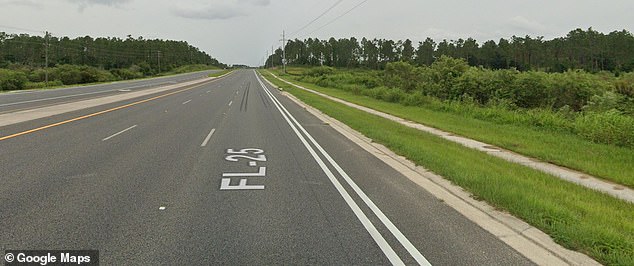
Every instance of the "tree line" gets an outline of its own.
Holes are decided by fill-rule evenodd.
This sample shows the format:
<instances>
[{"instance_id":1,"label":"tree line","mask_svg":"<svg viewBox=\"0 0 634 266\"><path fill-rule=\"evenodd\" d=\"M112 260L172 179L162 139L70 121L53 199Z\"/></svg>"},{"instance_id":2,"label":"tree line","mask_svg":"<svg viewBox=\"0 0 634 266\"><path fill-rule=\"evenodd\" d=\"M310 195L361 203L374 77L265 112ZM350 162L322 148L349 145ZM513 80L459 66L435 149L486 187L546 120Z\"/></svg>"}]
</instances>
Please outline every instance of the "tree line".
<instances>
[{"instance_id":1,"label":"tree line","mask_svg":"<svg viewBox=\"0 0 634 266\"><path fill-rule=\"evenodd\" d=\"M74 38L52 36L48 34L44 36L33 36L26 34L8 34L0 31L0 68L6 68L12 65L19 65L33 68L44 67L48 52L48 66L53 67L59 65L84 65L108 70L128 68L135 65L139 66L151 74L167 71L185 65L201 64L222 67L227 67L206 53L184 41L175 41L171 40L135 38L129 35L124 39L113 37L103 38L93 38L89 36Z\"/></svg>"},{"instance_id":2,"label":"tree line","mask_svg":"<svg viewBox=\"0 0 634 266\"><path fill-rule=\"evenodd\" d=\"M550 72L563 72L573 69L582 69L590 72L609 71L617 73L634 71L634 35L627 30L617 31L605 34L590 28L586 30L575 29L563 37L547 40L542 37L522 37L514 36L509 39L502 38L497 42L490 40L481 44L472 38L453 40L443 40L437 43L429 37L416 45L409 39L396 41L387 39L347 38L322 40L315 38L289 40L285 46L287 64L293 65L322 66L379 69L384 69L387 63L401 61L408 62L419 66L430 65L443 56L465 59L472 66L481 66L491 69L516 69L521 71L536 70ZM282 65L283 50L279 49L265 61L267 67Z\"/></svg>"}]
</instances>

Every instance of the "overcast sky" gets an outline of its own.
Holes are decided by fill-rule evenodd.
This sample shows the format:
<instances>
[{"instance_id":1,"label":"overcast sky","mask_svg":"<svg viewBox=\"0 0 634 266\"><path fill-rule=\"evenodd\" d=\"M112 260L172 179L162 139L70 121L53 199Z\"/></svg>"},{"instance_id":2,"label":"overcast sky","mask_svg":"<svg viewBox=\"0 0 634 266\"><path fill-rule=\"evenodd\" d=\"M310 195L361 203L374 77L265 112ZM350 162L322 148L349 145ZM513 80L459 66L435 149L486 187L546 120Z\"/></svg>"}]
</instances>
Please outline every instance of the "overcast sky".
<instances>
[{"instance_id":1,"label":"overcast sky","mask_svg":"<svg viewBox=\"0 0 634 266\"><path fill-rule=\"evenodd\" d=\"M56 36L124 37L129 34L136 37L184 40L228 64L246 64L254 66L262 64L266 52L272 45L279 46L282 29L291 35L340 0L117 0L0 0L0 31L19 33L16 28L40 31L47 30ZM316 30L352 8L364 0L343 0L324 16L300 32L289 37L296 38L312 37L325 38L361 37L399 39L409 38L416 42L431 37L436 40L473 37L481 43L489 39L497 40L515 35L543 36L547 39L563 36L572 29L592 27L596 30L607 33L616 30L634 31L634 0L522 0L481 0L477 1L459 0L430 1L418 0L369 0L343 17L320 29ZM33 35L42 35L35 32L27 32Z\"/></svg>"}]
</instances>

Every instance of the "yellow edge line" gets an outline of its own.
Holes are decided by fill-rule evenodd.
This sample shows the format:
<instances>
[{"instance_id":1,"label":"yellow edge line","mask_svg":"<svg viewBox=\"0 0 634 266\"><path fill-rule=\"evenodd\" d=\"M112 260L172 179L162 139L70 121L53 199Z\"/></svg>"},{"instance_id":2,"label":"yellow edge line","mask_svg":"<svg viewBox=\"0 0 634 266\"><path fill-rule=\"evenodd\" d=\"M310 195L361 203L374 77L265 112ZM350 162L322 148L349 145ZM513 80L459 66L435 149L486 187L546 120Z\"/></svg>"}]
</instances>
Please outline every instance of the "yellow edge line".
<instances>
[{"instance_id":1,"label":"yellow edge line","mask_svg":"<svg viewBox=\"0 0 634 266\"><path fill-rule=\"evenodd\" d=\"M28 134L39 131L58 126L84 119L107 113L136 105L154 100L185 91L200 87L216 80L215 78L214 80L176 91L157 96L139 101L127 104L109 109L86 115L74 118L59 122L36 128L13 134L8 136L0 137L0 141L9 139Z\"/></svg>"}]
</instances>

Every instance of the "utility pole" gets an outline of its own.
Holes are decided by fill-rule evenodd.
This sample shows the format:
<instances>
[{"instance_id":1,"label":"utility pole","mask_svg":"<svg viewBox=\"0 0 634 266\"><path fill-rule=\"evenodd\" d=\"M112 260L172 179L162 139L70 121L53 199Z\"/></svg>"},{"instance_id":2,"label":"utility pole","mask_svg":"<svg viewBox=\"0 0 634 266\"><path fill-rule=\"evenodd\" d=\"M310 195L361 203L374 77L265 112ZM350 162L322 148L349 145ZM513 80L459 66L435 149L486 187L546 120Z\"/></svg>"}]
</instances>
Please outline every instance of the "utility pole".
<instances>
[{"instance_id":1,"label":"utility pole","mask_svg":"<svg viewBox=\"0 0 634 266\"><path fill-rule=\"evenodd\" d=\"M283 51L282 57L282 61L284 73L286 73L286 57L285 50L286 42L285 35L285 31L283 31L282 35L282 39L280 40L282 43L282 53Z\"/></svg>"},{"instance_id":2,"label":"utility pole","mask_svg":"<svg viewBox=\"0 0 634 266\"><path fill-rule=\"evenodd\" d=\"M160 62L161 55L161 51L157 51L158 68L158 74L160 74L161 70L161 60Z\"/></svg>"},{"instance_id":3,"label":"utility pole","mask_svg":"<svg viewBox=\"0 0 634 266\"><path fill-rule=\"evenodd\" d=\"M48 61L49 45L49 33L47 30L45 33L45 86L48 86L49 79L48 70L48 65L49 65Z\"/></svg>"}]
</instances>

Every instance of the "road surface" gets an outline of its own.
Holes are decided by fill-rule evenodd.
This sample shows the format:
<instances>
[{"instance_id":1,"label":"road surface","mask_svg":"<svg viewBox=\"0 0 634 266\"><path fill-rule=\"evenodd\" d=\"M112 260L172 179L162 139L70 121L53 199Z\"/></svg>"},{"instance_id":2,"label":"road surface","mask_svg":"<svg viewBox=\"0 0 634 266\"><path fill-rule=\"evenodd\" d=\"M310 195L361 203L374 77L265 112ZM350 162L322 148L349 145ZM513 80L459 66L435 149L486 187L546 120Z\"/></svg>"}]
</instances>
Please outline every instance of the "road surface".
<instances>
[{"instance_id":1,"label":"road surface","mask_svg":"<svg viewBox=\"0 0 634 266\"><path fill-rule=\"evenodd\" d=\"M0 141L0 251L11 249L95 249L100 251L100 262L105 265L153 264L182 265L228 264L235 265L302 264L353 265L425 264L440 265L530 265L531 262L489 233L470 221L270 87L264 85L253 70L240 70L220 79L139 104ZM52 124L138 101L143 98L125 101L1 127L0 137Z\"/></svg>"},{"instance_id":2,"label":"road surface","mask_svg":"<svg viewBox=\"0 0 634 266\"><path fill-rule=\"evenodd\" d=\"M47 90L38 90L16 91L6 92L0 93L0 114L59 104L69 102L126 93L164 85L168 85L202 78L221 70L208 70L196 72L174 75L163 77L109 83Z\"/></svg>"}]
</instances>

